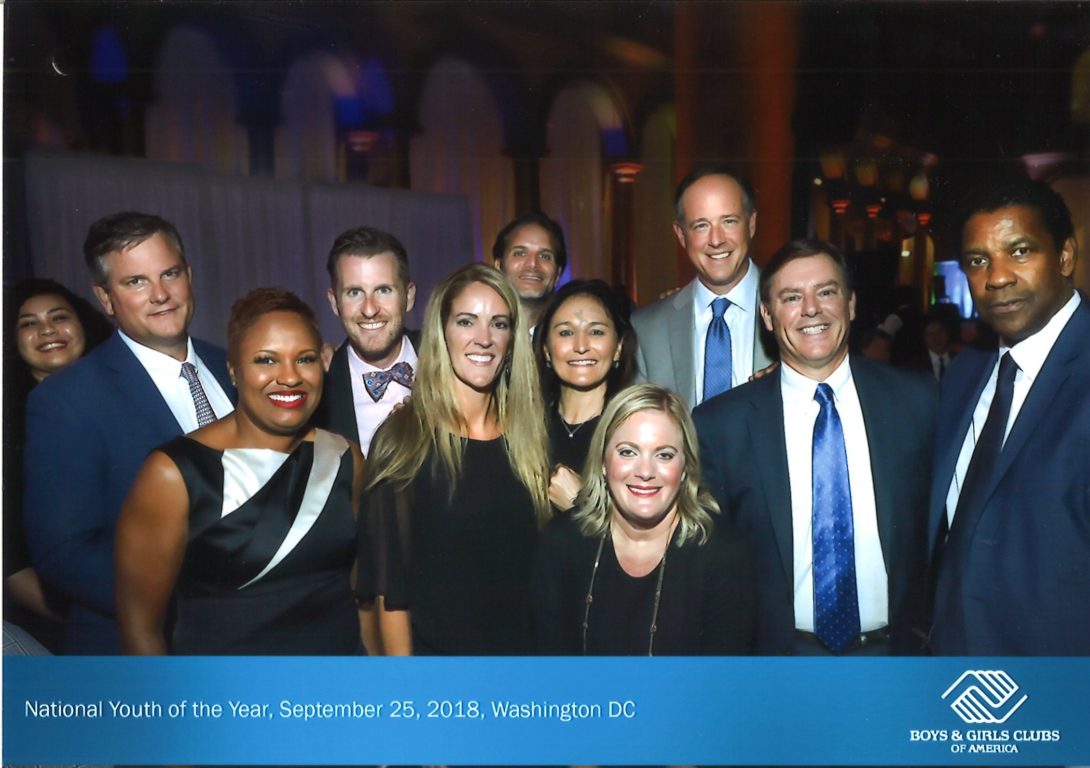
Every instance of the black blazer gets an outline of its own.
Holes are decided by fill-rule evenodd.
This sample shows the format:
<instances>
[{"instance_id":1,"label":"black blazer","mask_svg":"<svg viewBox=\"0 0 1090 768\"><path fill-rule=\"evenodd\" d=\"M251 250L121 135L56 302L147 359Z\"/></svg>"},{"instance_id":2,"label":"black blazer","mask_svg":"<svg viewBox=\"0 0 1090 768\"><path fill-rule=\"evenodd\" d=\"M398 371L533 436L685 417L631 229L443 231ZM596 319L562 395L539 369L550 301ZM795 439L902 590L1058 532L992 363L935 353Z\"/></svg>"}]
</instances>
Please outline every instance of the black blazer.
<instances>
[{"instance_id":1,"label":"black blazer","mask_svg":"<svg viewBox=\"0 0 1090 768\"><path fill-rule=\"evenodd\" d=\"M329 369L325 375L322 398L313 417L313 424L318 427L336 433L355 444L359 443L359 436L350 377L351 373L348 361L348 340L342 343L333 356ZM406 330L405 334L415 350L419 350L420 334L414 330Z\"/></svg>"},{"instance_id":2,"label":"black blazer","mask_svg":"<svg viewBox=\"0 0 1090 768\"><path fill-rule=\"evenodd\" d=\"M699 436L704 479L718 500L724 513L750 536L758 587L758 654L791 654L795 639L792 512L779 371L729 391L699 406L693 413ZM871 462L879 536L887 571L892 651L901 654L921 653L926 629L927 516L931 452L938 387L926 375L900 371L858 356L850 356L850 364L865 423Z\"/></svg>"}]
</instances>

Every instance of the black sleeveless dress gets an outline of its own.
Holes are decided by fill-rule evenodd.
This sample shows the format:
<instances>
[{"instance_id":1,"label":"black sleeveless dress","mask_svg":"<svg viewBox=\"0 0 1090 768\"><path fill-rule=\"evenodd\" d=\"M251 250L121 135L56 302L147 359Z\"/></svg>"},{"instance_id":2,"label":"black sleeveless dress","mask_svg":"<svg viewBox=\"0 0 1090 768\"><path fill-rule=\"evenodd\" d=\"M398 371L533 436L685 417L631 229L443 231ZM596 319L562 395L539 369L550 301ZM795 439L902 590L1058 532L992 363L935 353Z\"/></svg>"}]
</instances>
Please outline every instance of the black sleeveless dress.
<instances>
[{"instance_id":1,"label":"black sleeveless dress","mask_svg":"<svg viewBox=\"0 0 1090 768\"><path fill-rule=\"evenodd\" d=\"M176 438L159 449L172 459L182 474L190 500L188 543L174 594L173 626L168 634L171 653L185 655L315 655L360 653L358 614L349 583L355 551L355 523L351 503L354 462L348 443L340 436L318 429L314 442L302 442L290 455L267 449L215 450L186 437Z\"/></svg>"}]
</instances>

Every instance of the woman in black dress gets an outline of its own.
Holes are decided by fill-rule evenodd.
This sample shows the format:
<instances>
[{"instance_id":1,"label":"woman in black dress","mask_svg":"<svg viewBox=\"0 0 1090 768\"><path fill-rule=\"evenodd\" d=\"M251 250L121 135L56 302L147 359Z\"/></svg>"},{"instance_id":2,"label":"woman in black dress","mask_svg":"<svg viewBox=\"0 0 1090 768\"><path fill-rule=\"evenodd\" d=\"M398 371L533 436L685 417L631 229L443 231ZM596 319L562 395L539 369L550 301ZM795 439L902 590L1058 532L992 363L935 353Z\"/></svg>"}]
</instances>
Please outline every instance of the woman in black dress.
<instances>
[{"instance_id":1,"label":"woman in black dress","mask_svg":"<svg viewBox=\"0 0 1090 768\"><path fill-rule=\"evenodd\" d=\"M3 540L4 550L4 618L22 626L51 648L57 647L60 633L59 616L60 608L31 565L22 517L23 457L26 400L31 390L47 377L72 364L107 338L112 331L110 322L88 302L53 280L32 277L17 284L5 298L6 312L5 367L3 400L4 446Z\"/></svg>"},{"instance_id":2,"label":"woman in black dress","mask_svg":"<svg viewBox=\"0 0 1090 768\"><path fill-rule=\"evenodd\" d=\"M228 329L228 368L239 394L237 410L216 422L164 445L148 456L121 511L116 546L118 615L124 649L134 654L353 654L361 649L360 621L349 580L355 553L355 517L362 480L362 456L358 448L337 435L309 426L322 392L321 338L311 309L291 293L278 289L257 289L234 305Z\"/></svg>"},{"instance_id":3,"label":"woman in black dress","mask_svg":"<svg viewBox=\"0 0 1090 768\"><path fill-rule=\"evenodd\" d=\"M622 391L607 406L593 437L583 485L572 516L556 519L543 531L534 575L535 629L539 652L555 655L725 655L750 653L755 629L755 600L748 551L741 539L715 519L719 509L711 495L700 487L700 469L695 430L687 409L674 392L643 383Z\"/></svg>"},{"instance_id":4,"label":"woman in black dress","mask_svg":"<svg viewBox=\"0 0 1090 768\"><path fill-rule=\"evenodd\" d=\"M550 485L550 501L561 511L570 510L581 483L580 479L592 435L605 405L614 394L632 382L636 373L636 336L621 303L610 287L601 280L577 280L568 283L558 290L540 318L534 340L534 351L538 365L548 422L550 458L553 469Z\"/></svg>"},{"instance_id":5,"label":"woman in black dress","mask_svg":"<svg viewBox=\"0 0 1090 768\"><path fill-rule=\"evenodd\" d=\"M538 529L550 516L545 430L529 337L515 292L499 270L475 263L448 276L434 290L425 313L418 372L409 404L393 413L380 428L371 446L361 520L357 597L380 629L384 654L498 655L531 653L529 585Z\"/></svg>"}]
</instances>

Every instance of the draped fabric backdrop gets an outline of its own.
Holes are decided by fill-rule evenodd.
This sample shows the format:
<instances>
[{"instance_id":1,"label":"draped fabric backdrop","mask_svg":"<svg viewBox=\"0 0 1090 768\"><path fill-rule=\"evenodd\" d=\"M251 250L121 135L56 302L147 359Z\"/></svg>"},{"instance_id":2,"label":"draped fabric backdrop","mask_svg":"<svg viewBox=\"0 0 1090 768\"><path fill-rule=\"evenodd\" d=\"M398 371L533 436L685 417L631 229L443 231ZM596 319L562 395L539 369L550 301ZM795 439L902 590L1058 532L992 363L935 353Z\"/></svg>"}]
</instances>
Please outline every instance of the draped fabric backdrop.
<instances>
[{"instance_id":1,"label":"draped fabric backdrop","mask_svg":"<svg viewBox=\"0 0 1090 768\"><path fill-rule=\"evenodd\" d=\"M276 285L291 289L314 307L325 340L338 344L345 335L328 305L325 263L330 246L340 231L367 224L392 232L405 244L418 294L417 308L410 314L406 325L419 328L428 295L441 277L473 259L473 236L468 202L464 196L428 194L356 185L329 185L257 178L215 175L197 167L182 164L75 155L30 154L26 161L29 260L36 276L54 278L94 301L81 250L88 226L99 217L122 210L138 210L163 216L179 227L192 271L197 310L191 331L197 336L223 344L231 303L254 287Z\"/></svg>"}]
</instances>

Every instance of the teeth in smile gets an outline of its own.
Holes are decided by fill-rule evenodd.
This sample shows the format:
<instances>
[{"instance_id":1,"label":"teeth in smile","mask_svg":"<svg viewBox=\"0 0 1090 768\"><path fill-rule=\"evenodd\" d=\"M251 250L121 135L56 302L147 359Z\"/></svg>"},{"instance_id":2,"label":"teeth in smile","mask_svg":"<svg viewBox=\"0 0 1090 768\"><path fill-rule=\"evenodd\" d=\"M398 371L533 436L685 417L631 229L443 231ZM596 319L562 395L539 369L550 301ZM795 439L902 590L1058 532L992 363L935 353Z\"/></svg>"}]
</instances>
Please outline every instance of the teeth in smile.
<instances>
[{"instance_id":1,"label":"teeth in smile","mask_svg":"<svg viewBox=\"0 0 1090 768\"><path fill-rule=\"evenodd\" d=\"M569 361L568 365L573 366L592 366L596 365L598 361L594 360L576 360L572 361Z\"/></svg>"},{"instance_id":2,"label":"teeth in smile","mask_svg":"<svg viewBox=\"0 0 1090 768\"><path fill-rule=\"evenodd\" d=\"M716 260L721 260L729 258L733 252L724 252L726 253L709 254L709 258Z\"/></svg>"},{"instance_id":3,"label":"teeth in smile","mask_svg":"<svg viewBox=\"0 0 1090 768\"><path fill-rule=\"evenodd\" d=\"M39 346L38 349L40 351L50 351L57 348L61 348L66 346L66 343L62 342L52 342L47 344Z\"/></svg>"},{"instance_id":4,"label":"teeth in smile","mask_svg":"<svg viewBox=\"0 0 1090 768\"><path fill-rule=\"evenodd\" d=\"M826 330L830 326L827 324L823 324L825 325L813 326L801 329L801 333L808 335L815 335L820 333Z\"/></svg>"},{"instance_id":5,"label":"teeth in smile","mask_svg":"<svg viewBox=\"0 0 1090 768\"><path fill-rule=\"evenodd\" d=\"M294 394L270 394L269 397L277 402L288 403L292 403L297 402L305 396L301 393L296 393Z\"/></svg>"},{"instance_id":6,"label":"teeth in smile","mask_svg":"<svg viewBox=\"0 0 1090 768\"><path fill-rule=\"evenodd\" d=\"M629 486L629 490L634 494L640 496L650 496L656 494L659 490L659 488L642 488L633 486Z\"/></svg>"},{"instance_id":7,"label":"teeth in smile","mask_svg":"<svg viewBox=\"0 0 1090 768\"><path fill-rule=\"evenodd\" d=\"M469 354L467 356L469 360L475 363L490 363L495 357L491 355Z\"/></svg>"},{"instance_id":8,"label":"teeth in smile","mask_svg":"<svg viewBox=\"0 0 1090 768\"><path fill-rule=\"evenodd\" d=\"M385 325L385 321L379 321L375 322L359 323L358 326L365 330L377 330L381 328Z\"/></svg>"}]
</instances>

